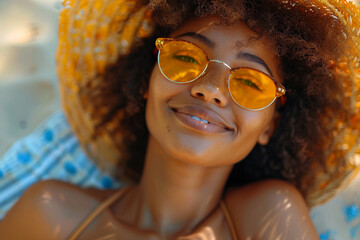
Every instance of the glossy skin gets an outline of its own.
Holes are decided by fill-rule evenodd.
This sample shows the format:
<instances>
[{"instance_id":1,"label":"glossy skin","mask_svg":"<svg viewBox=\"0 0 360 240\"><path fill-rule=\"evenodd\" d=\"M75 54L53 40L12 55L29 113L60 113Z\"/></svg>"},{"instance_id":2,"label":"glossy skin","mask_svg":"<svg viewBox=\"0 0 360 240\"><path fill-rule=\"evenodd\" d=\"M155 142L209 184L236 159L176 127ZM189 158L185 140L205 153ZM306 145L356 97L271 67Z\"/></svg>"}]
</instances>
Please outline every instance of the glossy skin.
<instances>
[{"instance_id":1,"label":"glossy skin","mask_svg":"<svg viewBox=\"0 0 360 240\"><path fill-rule=\"evenodd\" d=\"M232 101L225 84L229 73L221 64L210 64L206 74L196 81L189 84L180 85L169 81L164 78L156 65L151 76L146 113L146 121L150 134L143 175L141 181L102 215L81 235L80 239L219 239L223 240L231 239L230 231L219 205L221 198L225 201L233 217L240 239L318 239L303 199L297 190L287 183L276 180L267 180L236 189L229 189L223 193L225 183L233 165L244 158L252 149L256 143L266 144L275 130L276 116L274 105L260 111L253 112L241 108ZM55 181L49 181L36 184L28 190L0 225L0 237L6 239L65 239L91 210L108 196L112 192L86 189ZM249 38L255 34L242 23L226 27L217 25L220 21L215 17L205 17L191 21L172 35L176 36L190 32L195 32L209 38L214 43L211 48L201 40L188 35L181 38L194 42L203 48L211 59L217 59L225 62L232 67L242 66L255 68L268 74L270 69L275 79L281 81L281 73L277 68L278 62L266 41L257 41L247 45ZM188 116L188 114L199 116L216 115L216 120L227 126L220 131L208 132L205 127ZM259 57L268 65L269 70L263 65L245 58L238 58L239 53L250 53Z\"/></svg>"}]
</instances>

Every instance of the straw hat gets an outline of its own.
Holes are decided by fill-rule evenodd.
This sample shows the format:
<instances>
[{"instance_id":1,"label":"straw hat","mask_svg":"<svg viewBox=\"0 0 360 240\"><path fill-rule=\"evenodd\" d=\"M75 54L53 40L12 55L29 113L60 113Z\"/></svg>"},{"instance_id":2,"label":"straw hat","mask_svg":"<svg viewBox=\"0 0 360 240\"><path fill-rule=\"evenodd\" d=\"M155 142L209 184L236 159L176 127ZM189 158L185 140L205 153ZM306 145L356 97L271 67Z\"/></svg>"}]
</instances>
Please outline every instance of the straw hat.
<instances>
[{"instance_id":1,"label":"straw hat","mask_svg":"<svg viewBox=\"0 0 360 240\"><path fill-rule=\"evenodd\" d=\"M153 25L151 18L151 12L138 2L133 0L64 0L64 8L60 14L59 25L59 43L56 57L60 91L62 98L62 105L68 120L73 130L87 154L105 171L113 173L117 166L124 166L122 158L121 145L125 140L121 138L121 131L117 127L123 115L123 111L118 111L114 117L104 125L99 125L110 108L105 105L100 106L91 101L93 95L98 94L97 88L106 82L104 75L107 66L114 64L121 55L127 54L133 45L141 43L142 39L152 35ZM343 23L343 33L346 37L351 50L344 54L344 59L340 62L335 63L336 73L347 76L344 86L347 95L348 109L353 117L346 122L337 122L338 129L334 133L335 139L334 145L328 156L327 174L318 169L324 169L314 163L313 170L318 172L316 184L312 186L307 197L309 205L317 204L329 198L346 178L352 173L356 166L352 161L354 153L359 150L360 140L360 40L360 9L351 2L344 0L281 0L284 7L289 8L296 6L304 6L305 12L320 9L326 15L330 15ZM337 166L336 161L337 157L348 158L348 164L340 170L338 175L330 174Z\"/></svg>"}]
</instances>

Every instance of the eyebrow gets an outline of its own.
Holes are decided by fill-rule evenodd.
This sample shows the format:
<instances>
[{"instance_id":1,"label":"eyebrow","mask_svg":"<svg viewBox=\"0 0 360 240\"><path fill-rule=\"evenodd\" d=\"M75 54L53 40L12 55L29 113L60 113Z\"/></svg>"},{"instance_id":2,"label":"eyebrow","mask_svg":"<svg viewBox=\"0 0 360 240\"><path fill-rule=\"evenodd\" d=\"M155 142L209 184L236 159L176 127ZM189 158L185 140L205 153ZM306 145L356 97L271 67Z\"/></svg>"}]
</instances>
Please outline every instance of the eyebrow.
<instances>
[{"instance_id":1,"label":"eyebrow","mask_svg":"<svg viewBox=\"0 0 360 240\"><path fill-rule=\"evenodd\" d=\"M215 43L211 40L205 36L204 35L193 32L187 32L182 34L181 34L177 36L176 37L176 38L185 36L189 36L199 40L210 47L210 48L214 48L215 47Z\"/></svg>"},{"instance_id":2,"label":"eyebrow","mask_svg":"<svg viewBox=\"0 0 360 240\"><path fill-rule=\"evenodd\" d=\"M265 62L264 60L257 56L249 53L247 53L241 52L237 54L237 58L243 59L256 63L260 64L265 67L268 72L269 72L271 77L273 77L273 76L272 72L268 66Z\"/></svg>"},{"instance_id":3,"label":"eyebrow","mask_svg":"<svg viewBox=\"0 0 360 240\"><path fill-rule=\"evenodd\" d=\"M260 64L266 68L272 78L273 76L272 72L269 67L265 62L264 60L257 56L249 53L248 53L241 52L237 54L237 58L248 60L248 61ZM175 37L177 38L185 36L189 36L199 40L210 47L210 48L214 48L216 44L211 40L205 36L201 34L199 34L195 32L186 32Z\"/></svg>"}]
</instances>

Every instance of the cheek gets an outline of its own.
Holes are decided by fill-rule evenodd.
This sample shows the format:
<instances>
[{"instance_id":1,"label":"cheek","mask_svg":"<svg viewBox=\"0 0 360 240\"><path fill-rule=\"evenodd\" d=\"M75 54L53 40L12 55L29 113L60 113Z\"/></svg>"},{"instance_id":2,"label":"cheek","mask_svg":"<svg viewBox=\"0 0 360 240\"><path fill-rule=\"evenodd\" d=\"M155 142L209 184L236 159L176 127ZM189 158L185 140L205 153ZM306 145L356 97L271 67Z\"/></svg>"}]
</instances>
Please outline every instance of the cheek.
<instances>
[{"instance_id":1,"label":"cheek","mask_svg":"<svg viewBox=\"0 0 360 240\"><path fill-rule=\"evenodd\" d=\"M237 114L237 127L238 127L236 135L236 143L234 147L234 151L240 155L240 159L244 158L248 154L250 153L258 141L261 135L267 131L271 125L275 107L273 105L262 111L253 112L245 110L240 110L242 114Z\"/></svg>"},{"instance_id":2,"label":"cheek","mask_svg":"<svg viewBox=\"0 0 360 240\"><path fill-rule=\"evenodd\" d=\"M148 101L157 101L168 100L173 96L177 94L183 90L180 84L177 84L170 81L163 76L158 67L158 65L156 65L153 70L150 78L149 85L149 92L148 90L149 97Z\"/></svg>"},{"instance_id":3,"label":"cheek","mask_svg":"<svg viewBox=\"0 0 360 240\"><path fill-rule=\"evenodd\" d=\"M168 102L175 97L179 95L181 91L185 91L179 85L171 82L166 79L162 74L159 69L157 64L151 75L149 85L148 93L148 97L146 105L146 124L151 135L152 135L159 140L163 139L169 135L169 123L168 119L170 114L171 114L171 110L168 105Z\"/></svg>"},{"instance_id":4,"label":"cheek","mask_svg":"<svg viewBox=\"0 0 360 240\"><path fill-rule=\"evenodd\" d=\"M160 108L161 104L159 104L164 96L161 95L162 89L164 88L162 79L160 78L162 77L160 72L157 66L155 66L150 78L149 85L148 93L148 97L146 105L146 123L150 131L152 128L153 123L157 121L156 117L159 113Z\"/></svg>"},{"instance_id":5,"label":"cheek","mask_svg":"<svg viewBox=\"0 0 360 240\"><path fill-rule=\"evenodd\" d=\"M166 98L166 95L162 93L166 93L168 92L165 79L161 79L163 78L161 73L158 68L159 67L155 67L151 75L149 85L148 93L148 97L146 107L146 118L147 122L150 116L155 116L159 114L159 109L163 104L163 100L167 99Z\"/></svg>"},{"instance_id":6,"label":"cheek","mask_svg":"<svg viewBox=\"0 0 360 240\"><path fill-rule=\"evenodd\" d=\"M273 113L273 111L268 111L264 112L251 112L247 114L244 114L241 120L242 122L240 125L240 132L249 134L254 133L251 135L257 136L261 134L271 121Z\"/></svg>"},{"instance_id":7,"label":"cheek","mask_svg":"<svg viewBox=\"0 0 360 240\"><path fill-rule=\"evenodd\" d=\"M275 111L275 102L268 107L262 110L256 111L251 111L243 109L238 107L234 107L233 110L237 123L240 132L248 132L247 129L252 129L253 132L254 130L254 134L257 133L261 132L271 121L274 115Z\"/></svg>"}]
</instances>

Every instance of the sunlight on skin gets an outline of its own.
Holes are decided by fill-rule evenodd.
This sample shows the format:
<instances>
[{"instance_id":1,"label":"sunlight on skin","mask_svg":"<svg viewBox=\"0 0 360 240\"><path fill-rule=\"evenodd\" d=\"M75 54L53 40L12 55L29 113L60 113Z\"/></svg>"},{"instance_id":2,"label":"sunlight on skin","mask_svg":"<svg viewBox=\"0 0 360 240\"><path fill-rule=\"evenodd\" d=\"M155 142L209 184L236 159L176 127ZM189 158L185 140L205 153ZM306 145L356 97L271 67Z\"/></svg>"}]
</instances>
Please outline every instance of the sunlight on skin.
<instances>
[{"instance_id":1,"label":"sunlight on skin","mask_svg":"<svg viewBox=\"0 0 360 240\"><path fill-rule=\"evenodd\" d=\"M51 200L52 200L52 196L49 192L45 192L42 196L43 202L45 204L50 204Z\"/></svg>"},{"instance_id":2,"label":"sunlight on skin","mask_svg":"<svg viewBox=\"0 0 360 240\"><path fill-rule=\"evenodd\" d=\"M186 236L183 237L179 237L178 240L216 240L214 232L211 227L204 227L204 229L199 232Z\"/></svg>"},{"instance_id":3,"label":"sunlight on skin","mask_svg":"<svg viewBox=\"0 0 360 240\"><path fill-rule=\"evenodd\" d=\"M259 237L261 238L270 233L270 239L282 240L286 239L282 236L286 236L289 230L288 226L290 226L292 215L286 212L289 210L293 207L287 198L283 200L283 202L278 204L263 217L260 222L262 223L263 227L259 233ZM286 218L285 223L286 227L285 232L276 236L275 237L276 232L282 232L278 229L283 229L283 223L281 220L283 219L282 215L288 215ZM299 236L298 240L303 240L307 239L307 231L304 231L302 236ZM282 211L282 214L278 214L281 213Z\"/></svg>"}]
</instances>

